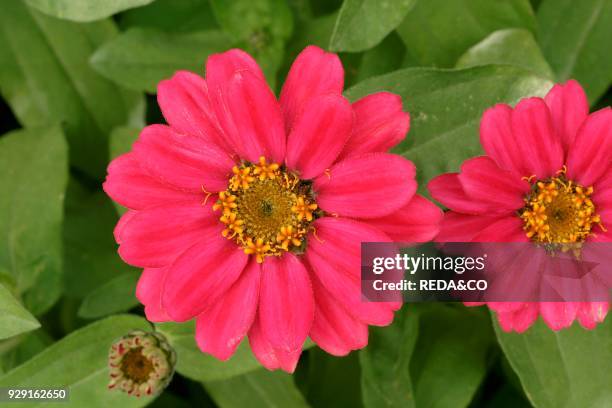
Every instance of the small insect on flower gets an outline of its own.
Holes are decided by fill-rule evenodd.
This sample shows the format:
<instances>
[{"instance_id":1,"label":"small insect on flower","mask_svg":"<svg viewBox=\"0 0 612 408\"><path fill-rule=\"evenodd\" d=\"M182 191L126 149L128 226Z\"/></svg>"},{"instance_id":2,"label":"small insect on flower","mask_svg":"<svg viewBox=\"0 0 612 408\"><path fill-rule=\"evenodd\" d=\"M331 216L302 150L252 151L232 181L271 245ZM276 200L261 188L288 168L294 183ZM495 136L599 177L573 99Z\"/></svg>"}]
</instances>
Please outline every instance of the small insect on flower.
<instances>
[{"instance_id":1,"label":"small insect on flower","mask_svg":"<svg viewBox=\"0 0 612 408\"><path fill-rule=\"evenodd\" d=\"M109 351L109 357L110 381L107 388L120 390L137 397L144 395L155 395L162 391L169 383L172 377L176 360L176 353L161 334L156 332L146 332L139 330L134 330L113 343Z\"/></svg>"}]
</instances>

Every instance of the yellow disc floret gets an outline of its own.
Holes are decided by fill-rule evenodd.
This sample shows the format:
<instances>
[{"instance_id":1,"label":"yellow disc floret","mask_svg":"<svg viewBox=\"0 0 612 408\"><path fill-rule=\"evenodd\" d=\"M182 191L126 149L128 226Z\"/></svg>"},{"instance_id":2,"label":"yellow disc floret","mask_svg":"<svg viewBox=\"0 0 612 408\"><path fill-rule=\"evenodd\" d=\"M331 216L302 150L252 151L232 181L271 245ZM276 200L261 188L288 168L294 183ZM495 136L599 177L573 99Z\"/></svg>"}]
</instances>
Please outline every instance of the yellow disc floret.
<instances>
[{"instance_id":1,"label":"yellow disc floret","mask_svg":"<svg viewBox=\"0 0 612 408\"><path fill-rule=\"evenodd\" d=\"M593 234L592 229L597 225L604 229L594 204L590 197L594 191L592 187L586 188L566 178L563 169L557 176L535 182L525 200L526 206L518 212L524 223L524 229L528 238L535 242L548 245L581 244L588 236Z\"/></svg>"},{"instance_id":2,"label":"yellow disc floret","mask_svg":"<svg viewBox=\"0 0 612 408\"><path fill-rule=\"evenodd\" d=\"M279 256L288 251L299 252L303 249L310 223L320 215L309 182L300 180L296 174L285 169L277 163L269 163L262 156L257 164L245 162L232 168L233 174L229 180L227 190L219 193L218 200L213 206L213 210L221 212L220 220L225 226L222 235L228 239L234 240L247 254L255 256L257 262L262 263L267 256Z\"/></svg>"}]
</instances>

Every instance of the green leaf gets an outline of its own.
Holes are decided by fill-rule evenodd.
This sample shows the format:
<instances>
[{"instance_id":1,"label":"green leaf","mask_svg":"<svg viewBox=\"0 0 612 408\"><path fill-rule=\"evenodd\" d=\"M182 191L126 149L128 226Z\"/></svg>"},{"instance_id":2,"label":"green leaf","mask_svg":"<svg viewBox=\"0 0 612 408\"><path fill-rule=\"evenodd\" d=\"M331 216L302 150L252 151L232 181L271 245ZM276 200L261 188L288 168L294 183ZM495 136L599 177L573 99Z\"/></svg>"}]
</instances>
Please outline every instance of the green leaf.
<instances>
[{"instance_id":1,"label":"green leaf","mask_svg":"<svg viewBox=\"0 0 612 408\"><path fill-rule=\"evenodd\" d=\"M418 179L422 190L428 180L441 173L456 171L464 160L482 153L478 132L478 127L483 111L497 103L515 103L523 97L536 95L541 97L553 86L550 81L517 67L492 65L459 70L444 70L425 68L409 68L366 80L349 89L346 93L352 101L369 94L385 90L398 94L404 99L404 109L411 114L411 128L405 140L399 144L395 151L406 156L416 164Z\"/></svg>"},{"instance_id":2,"label":"green leaf","mask_svg":"<svg viewBox=\"0 0 612 408\"><path fill-rule=\"evenodd\" d=\"M489 348L495 344L487 314L480 311L440 304L409 304L396 315L396 320L390 327L371 330L369 346L360 352L362 367L362 383L364 403L367 407L389 406L418 407L463 407L469 404L487 371Z\"/></svg>"},{"instance_id":3,"label":"green leaf","mask_svg":"<svg viewBox=\"0 0 612 408\"><path fill-rule=\"evenodd\" d=\"M111 129L137 119L142 115L143 104L140 95L122 90L98 75L89 67L88 60L93 50L116 35L117 31L112 21L107 20L89 24L81 24L55 19L30 9L21 0L4 0L0 17L0 92L21 124L26 127L47 125L59 123L63 124L70 147L71 163L95 178L104 175L107 162L107 137Z\"/></svg>"},{"instance_id":4,"label":"green leaf","mask_svg":"<svg viewBox=\"0 0 612 408\"><path fill-rule=\"evenodd\" d=\"M23 333L34 330L40 327L40 323L21 305L4 285L0 284L0 339L4 339Z\"/></svg>"},{"instance_id":5,"label":"green leaf","mask_svg":"<svg viewBox=\"0 0 612 408\"><path fill-rule=\"evenodd\" d=\"M211 31L192 33L167 33L153 29L133 28L106 43L93 54L90 62L96 71L107 78L127 88L155 93L159 81L170 77L178 70L187 70L201 73L207 57L211 54L224 51L231 46L230 37L219 31Z\"/></svg>"},{"instance_id":6,"label":"green leaf","mask_svg":"<svg viewBox=\"0 0 612 408\"><path fill-rule=\"evenodd\" d=\"M359 408L363 406L361 395L361 372L358 353L351 353L346 356L339 357L333 356L319 348L313 348L308 351L304 366L307 368L297 374L296 383L303 384L301 388L308 402L314 407L327 406ZM302 382L299 378L300 374L308 375Z\"/></svg>"},{"instance_id":7,"label":"green leaf","mask_svg":"<svg viewBox=\"0 0 612 408\"><path fill-rule=\"evenodd\" d=\"M152 330L146 319L131 315L120 315L98 321L74 332L54 344L28 361L0 377L0 387L42 387L49 388L69 387L69 400L61 405L67 407L141 407L152 401L151 397L135 398L119 391L109 391L106 386L109 380L108 373L108 350L113 342L130 331L135 329ZM39 401L19 405L32 407L44 405Z\"/></svg>"},{"instance_id":8,"label":"green leaf","mask_svg":"<svg viewBox=\"0 0 612 408\"><path fill-rule=\"evenodd\" d=\"M135 270L123 262L117 254L117 246L113 237L113 230L117 220L117 213L110 200L103 192L97 190L91 191L72 178L67 190L66 209L66 219L63 232L64 238L65 292L70 297L80 299L88 295L97 288L119 276L123 276Z\"/></svg>"},{"instance_id":9,"label":"green leaf","mask_svg":"<svg viewBox=\"0 0 612 408\"><path fill-rule=\"evenodd\" d=\"M524 29L505 29L503 30L495 31L483 40L469 49L457 62L457 68L464 68L474 66L492 64L505 64L517 66L533 72L547 78L554 79L554 73L543 56L542 53L531 32Z\"/></svg>"},{"instance_id":10,"label":"green leaf","mask_svg":"<svg viewBox=\"0 0 612 408\"><path fill-rule=\"evenodd\" d=\"M83 0L25 0L29 5L48 15L58 18L82 22L87 22L102 19L124 10L149 4L154 0L105 0L101 1Z\"/></svg>"},{"instance_id":11,"label":"green leaf","mask_svg":"<svg viewBox=\"0 0 612 408\"><path fill-rule=\"evenodd\" d=\"M250 373L234 377L226 380L205 382L204 387L218 406L222 408L239 408L247 406L251 408L283 408L287 407L296 408L305 408L309 406L295 384L291 375L278 371L271 372L264 369L259 369Z\"/></svg>"},{"instance_id":12,"label":"green leaf","mask_svg":"<svg viewBox=\"0 0 612 408\"><path fill-rule=\"evenodd\" d=\"M154 2L146 6L125 11L120 16L120 27L123 29L134 27L144 27L155 28L171 32L189 32L216 29L218 25L215 20L209 0L155 0Z\"/></svg>"},{"instance_id":13,"label":"green leaf","mask_svg":"<svg viewBox=\"0 0 612 408\"><path fill-rule=\"evenodd\" d=\"M61 291L62 244L61 239L61 228L63 217L64 194L66 186L68 169L67 158L67 147L59 126L50 128L34 128L12 132L0 138L0 214L0 270L6 271L15 288L16 295L21 298L29 311L36 315L43 313L57 300Z\"/></svg>"},{"instance_id":14,"label":"green leaf","mask_svg":"<svg viewBox=\"0 0 612 408\"><path fill-rule=\"evenodd\" d=\"M235 0L231 1L219 0L210 0L215 15L220 25L236 42L236 46L250 53L258 62L267 78L269 84L274 88L278 69L283 60L284 48L293 31L293 17L290 9L285 0Z\"/></svg>"},{"instance_id":15,"label":"green leaf","mask_svg":"<svg viewBox=\"0 0 612 408\"><path fill-rule=\"evenodd\" d=\"M340 10L330 42L330 49L334 51L340 51L357 52L366 50L375 46L401 23L408 12L415 4L416 0L345 0Z\"/></svg>"},{"instance_id":16,"label":"green leaf","mask_svg":"<svg viewBox=\"0 0 612 408\"><path fill-rule=\"evenodd\" d=\"M397 29L412 56L422 65L444 67L450 67L454 66L458 58L471 46L483 39L490 33L497 30L510 27L525 28L535 32L535 17L528 0L428 0L418 2L409 12L401 25Z\"/></svg>"},{"instance_id":17,"label":"green leaf","mask_svg":"<svg viewBox=\"0 0 612 408\"><path fill-rule=\"evenodd\" d=\"M356 79L356 81L361 81L373 76L384 74L401 68L405 53L405 46L397 34L394 31L375 47L363 53Z\"/></svg>"},{"instance_id":18,"label":"green leaf","mask_svg":"<svg viewBox=\"0 0 612 408\"><path fill-rule=\"evenodd\" d=\"M609 373L609 365L612 360L612 322L608 319L593 330L585 330L576 323L570 328L555 333L540 320L523 334L503 332L496 323L495 328L498 340L511 365L518 375L528 397L535 407L604 407L612 405L612 384Z\"/></svg>"},{"instance_id":19,"label":"green leaf","mask_svg":"<svg viewBox=\"0 0 612 408\"><path fill-rule=\"evenodd\" d=\"M370 328L368 347L359 352L362 371L362 391L364 406L369 407L393 407L400 406L408 408L416 406L409 366L419 332L418 324L419 320L418 312L407 305L395 315L394 321L391 326L382 328Z\"/></svg>"},{"instance_id":20,"label":"green leaf","mask_svg":"<svg viewBox=\"0 0 612 408\"><path fill-rule=\"evenodd\" d=\"M186 323L159 323L155 325L157 330L164 334L177 353L177 372L196 381L213 381L226 379L252 371L261 367L261 365L252 354L246 337L238 347L234 355L227 361L221 361L209 354L203 353L198 347L195 341L195 325L194 320ZM307 341L303 348L306 349L313 346L313 342Z\"/></svg>"},{"instance_id":21,"label":"green leaf","mask_svg":"<svg viewBox=\"0 0 612 408\"><path fill-rule=\"evenodd\" d=\"M1 356L1 365L5 372L23 363L44 350L54 342L50 335L42 329L40 329L19 337L23 337L17 346Z\"/></svg>"},{"instance_id":22,"label":"green leaf","mask_svg":"<svg viewBox=\"0 0 612 408\"><path fill-rule=\"evenodd\" d=\"M612 21L612 3L608 0L544 0L538 10L539 40L544 54L557 75L559 80L564 81L571 78L578 80L584 87L590 102L593 103L604 94L612 81L612 54L610 50L610 44Z\"/></svg>"},{"instance_id":23,"label":"green leaf","mask_svg":"<svg viewBox=\"0 0 612 408\"><path fill-rule=\"evenodd\" d=\"M92 319L101 317L120 312L125 312L139 304L135 294L136 286L140 273L135 271L133 272L125 273L117 276L111 280L95 289L85 297L78 311L78 316L87 319Z\"/></svg>"}]
</instances>

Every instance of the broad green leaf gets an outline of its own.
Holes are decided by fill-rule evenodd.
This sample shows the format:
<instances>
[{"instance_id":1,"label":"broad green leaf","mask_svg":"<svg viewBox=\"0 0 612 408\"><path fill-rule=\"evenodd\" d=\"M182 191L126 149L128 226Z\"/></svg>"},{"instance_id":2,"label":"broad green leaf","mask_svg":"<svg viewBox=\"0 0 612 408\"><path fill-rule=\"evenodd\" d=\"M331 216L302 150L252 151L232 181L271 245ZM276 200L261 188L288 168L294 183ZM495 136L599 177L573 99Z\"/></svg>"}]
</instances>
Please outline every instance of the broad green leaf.
<instances>
[{"instance_id":1,"label":"broad green leaf","mask_svg":"<svg viewBox=\"0 0 612 408\"><path fill-rule=\"evenodd\" d=\"M401 23L408 12L414 5L417 0L345 0L340 10L330 42L330 50L337 51L357 52L366 50L375 46Z\"/></svg>"},{"instance_id":2,"label":"broad green leaf","mask_svg":"<svg viewBox=\"0 0 612 408\"><path fill-rule=\"evenodd\" d=\"M387 406L392 407L463 407L468 405L487 372L489 348L494 345L494 338L487 315L481 311L440 304L408 304L396 316L396 320L390 327L371 330L369 346L360 352L362 367L362 389L365 407Z\"/></svg>"},{"instance_id":3,"label":"broad green leaf","mask_svg":"<svg viewBox=\"0 0 612 408\"><path fill-rule=\"evenodd\" d=\"M210 0L215 15L220 25L233 39L238 47L247 51L257 60L273 89L275 86L276 74L283 60L284 48L293 31L293 16L285 0L235 0L231 1L219 0Z\"/></svg>"},{"instance_id":4,"label":"broad green leaf","mask_svg":"<svg viewBox=\"0 0 612 408\"><path fill-rule=\"evenodd\" d=\"M478 127L482 113L489 107L499 102L514 104L523 97L532 96L542 96L553 86L550 81L517 67L491 65L459 70L445 70L426 68L409 68L366 80L349 89L346 94L352 101L368 94L385 90L398 94L403 98L404 108L411 114L411 128L405 140L394 150L415 162L420 187L424 188L426 182L440 173L456 171L465 159L482 154L479 138Z\"/></svg>"},{"instance_id":5,"label":"broad green leaf","mask_svg":"<svg viewBox=\"0 0 612 408\"><path fill-rule=\"evenodd\" d=\"M29 5L48 15L58 18L82 22L92 21L102 19L124 10L145 5L150 3L154 0L57 0L25 0Z\"/></svg>"},{"instance_id":6,"label":"broad green leaf","mask_svg":"<svg viewBox=\"0 0 612 408\"><path fill-rule=\"evenodd\" d=\"M4 339L23 333L34 330L40 327L40 323L26 310L4 285L0 284L0 339Z\"/></svg>"},{"instance_id":7,"label":"broad green leaf","mask_svg":"<svg viewBox=\"0 0 612 408\"><path fill-rule=\"evenodd\" d=\"M392 32L379 44L375 47L363 53L356 80L361 81L373 76L384 74L398 69L402 67L402 63L405 55L405 47L403 43L396 33Z\"/></svg>"},{"instance_id":8,"label":"broad green leaf","mask_svg":"<svg viewBox=\"0 0 612 408\"><path fill-rule=\"evenodd\" d=\"M57 300L61 291L62 251L61 231L65 190L68 176L67 147L61 130L57 126L48 128L34 128L12 132L0 138L0 226L0 270L6 271L18 297L22 299L27 309L36 316L43 313Z\"/></svg>"},{"instance_id":9,"label":"broad green leaf","mask_svg":"<svg viewBox=\"0 0 612 408\"><path fill-rule=\"evenodd\" d=\"M111 280L95 289L85 297L78 311L78 316L82 318L91 319L98 318L120 312L125 312L139 304L135 294L136 284L141 273L135 272L124 273L115 277Z\"/></svg>"},{"instance_id":10,"label":"broad green leaf","mask_svg":"<svg viewBox=\"0 0 612 408\"><path fill-rule=\"evenodd\" d=\"M397 30L404 41L409 51L420 65L444 67L450 67L454 66L458 58L471 46L483 39L491 32L505 28L525 28L535 32L535 17L528 0L429 0L425 1L417 1Z\"/></svg>"},{"instance_id":11,"label":"broad green leaf","mask_svg":"<svg viewBox=\"0 0 612 408\"><path fill-rule=\"evenodd\" d=\"M419 326L419 336L415 347L410 367L417 408L438 407L467 407L485 376L491 361L489 361L492 348L495 344L495 338L488 315L482 309L466 308L462 305L425 304L420 313Z\"/></svg>"},{"instance_id":12,"label":"broad green leaf","mask_svg":"<svg viewBox=\"0 0 612 408\"><path fill-rule=\"evenodd\" d=\"M610 363L612 359L612 322L608 319L593 330L585 330L576 323L570 328L555 333L540 320L523 334L503 332L496 323L495 328L498 340L507 358L518 375L528 397L534 406L541 408L554 407L608 407L612 405L612 380L610 376Z\"/></svg>"},{"instance_id":13,"label":"broad green leaf","mask_svg":"<svg viewBox=\"0 0 612 408\"><path fill-rule=\"evenodd\" d=\"M104 44L91 56L91 64L96 71L107 78L127 88L155 93L159 81L170 77L178 70L188 70L202 74L205 61L210 54L224 51L232 46L228 35L218 31L209 31L193 33L167 33L153 29L133 28Z\"/></svg>"},{"instance_id":14,"label":"broad green leaf","mask_svg":"<svg viewBox=\"0 0 612 408\"><path fill-rule=\"evenodd\" d=\"M135 270L123 262L117 254L117 247L113 235L113 230L117 220L117 213L108 197L101 191L97 190L91 191L72 178L67 191L64 231L64 262L65 268L64 283L66 294L71 297L80 299L88 295L97 288L119 276L123 276Z\"/></svg>"},{"instance_id":15,"label":"broad green leaf","mask_svg":"<svg viewBox=\"0 0 612 408\"><path fill-rule=\"evenodd\" d=\"M346 356L339 357L333 356L318 348L313 348L308 351L304 366L308 369L299 372L297 376L304 373L307 377L302 381L296 379L306 397L307 401L314 407L326 406L358 408L363 407L361 395L361 371L358 353L353 352Z\"/></svg>"},{"instance_id":16,"label":"broad green leaf","mask_svg":"<svg viewBox=\"0 0 612 408\"><path fill-rule=\"evenodd\" d=\"M205 388L217 405L221 408L240 408L244 407L255 408L305 408L309 406L295 384L292 376L286 373L278 371L268 371L264 369L258 369L252 372L221 381L212 381L203 383Z\"/></svg>"},{"instance_id":17,"label":"broad green leaf","mask_svg":"<svg viewBox=\"0 0 612 408\"><path fill-rule=\"evenodd\" d=\"M146 319L131 315L119 315L95 322L68 335L31 359L0 377L0 387L69 387L69 400L61 405L65 407L86 407L90 408L115 406L124 408L144 406L151 401L151 397L135 398L119 391L109 391L107 387L108 381L108 352L112 342L134 329L152 330ZM44 402L37 401L19 405L28 407L47 406Z\"/></svg>"},{"instance_id":18,"label":"broad green leaf","mask_svg":"<svg viewBox=\"0 0 612 408\"><path fill-rule=\"evenodd\" d=\"M524 29L505 29L503 30L495 31L483 40L469 49L457 62L457 68L464 68L474 66L492 64L505 64L517 66L533 72L547 78L554 79L554 73L543 56L542 53L531 32Z\"/></svg>"},{"instance_id":19,"label":"broad green leaf","mask_svg":"<svg viewBox=\"0 0 612 408\"><path fill-rule=\"evenodd\" d=\"M391 326L379 328L370 328L368 346L359 352L362 371L362 391L364 406L369 407L393 407L400 406L408 408L416 406L415 397L409 367L419 333L419 320L418 311L406 304L402 310L398 311Z\"/></svg>"},{"instance_id":20,"label":"broad green leaf","mask_svg":"<svg viewBox=\"0 0 612 408\"><path fill-rule=\"evenodd\" d=\"M221 361L209 354L203 353L198 347L195 341L195 327L194 320L186 323L156 323L156 329L164 334L177 353L177 372L196 381L210 381L223 380L255 370L262 367L252 354L246 337L238 347L234 355L227 361ZM307 341L303 348L312 347L313 342Z\"/></svg>"},{"instance_id":21,"label":"broad green leaf","mask_svg":"<svg viewBox=\"0 0 612 408\"><path fill-rule=\"evenodd\" d=\"M6 372L25 362L41 352L54 342L51 336L42 329L38 329L23 336L23 338L17 346L1 356L0 360L0 364L4 370Z\"/></svg>"},{"instance_id":22,"label":"broad green leaf","mask_svg":"<svg viewBox=\"0 0 612 408\"><path fill-rule=\"evenodd\" d=\"M216 29L218 25L213 15L209 0L155 0L154 2L146 6L133 9L121 13L119 17L120 27L124 29L134 27L144 27L160 29L171 32L189 32Z\"/></svg>"},{"instance_id":23,"label":"broad green leaf","mask_svg":"<svg viewBox=\"0 0 612 408\"><path fill-rule=\"evenodd\" d=\"M612 54L610 50L610 45L612 21L612 2L608 0L544 0L538 10L539 39L544 55L556 73L559 80L564 81L571 78L578 80L584 87L590 102L593 103L604 94L612 81Z\"/></svg>"},{"instance_id":24,"label":"broad green leaf","mask_svg":"<svg viewBox=\"0 0 612 408\"><path fill-rule=\"evenodd\" d=\"M80 24L56 19L30 9L20 0L3 0L0 19L0 92L21 124L27 127L59 123L63 124L70 147L71 163L94 177L102 177L107 163L107 137L111 129L137 119L142 113L143 104L139 94L122 90L97 74L89 67L88 60L90 55L98 46L114 37L117 31L112 21L106 20L89 24Z\"/></svg>"}]
</instances>

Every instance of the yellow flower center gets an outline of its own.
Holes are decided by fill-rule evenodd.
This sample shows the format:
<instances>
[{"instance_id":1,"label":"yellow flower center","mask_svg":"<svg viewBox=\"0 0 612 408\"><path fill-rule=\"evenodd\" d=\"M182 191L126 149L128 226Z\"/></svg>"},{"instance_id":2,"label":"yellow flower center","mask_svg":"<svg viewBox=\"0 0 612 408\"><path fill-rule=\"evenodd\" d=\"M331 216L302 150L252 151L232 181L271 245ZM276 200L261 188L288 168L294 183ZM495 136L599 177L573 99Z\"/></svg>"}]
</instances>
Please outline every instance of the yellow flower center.
<instances>
[{"instance_id":1,"label":"yellow flower center","mask_svg":"<svg viewBox=\"0 0 612 408\"><path fill-rule=\"evenodd\" d=\"M142 354L142 347L128 350L128 352L123 356L120 365L121 371L124 373L125 377L133 381L137 384L141 384L149 380L150 375L154 372L154 366L152 361Z\"/></svg>"},{"instance_id":2,"label":"yellow flower center","mask_svg":"<svg viewBox=\"0 0 612 408\"><path fill-rule=\"evenodd\" d=\"M596 212L596 208L590 197L593 192L593 187L586 188L565 178L565 170L561 170L556 177L538 181L533 184L531 191L525 198L525 207L519 211L520 216L524 222L524 229L528 238L537 243L546 244L581 244L588 236L593 234L592 230L595 225L599 225L604 230L600 217Z\"/></svg>"},{"instance_id":3,"label":"yellow flower center","mask_svg":"<svg viewBox=\"0 0 612 408\"><path fill-rule=\"evenodd\" d=\"M299 252L303 250L310 223L319 216L310 183L302 180L294 173L286 170L276 163L268 163L262 156L257 164L245 162L233 168L233 174L228 183L228 189L220 193L218 201L213 205L213 210L221 212L220 220L225 226L222 235L228 239L233 240L248 254L256 257L257 262L261 263L268 256L278 256L287 251Z\"/></svg>"}]
</instances>

